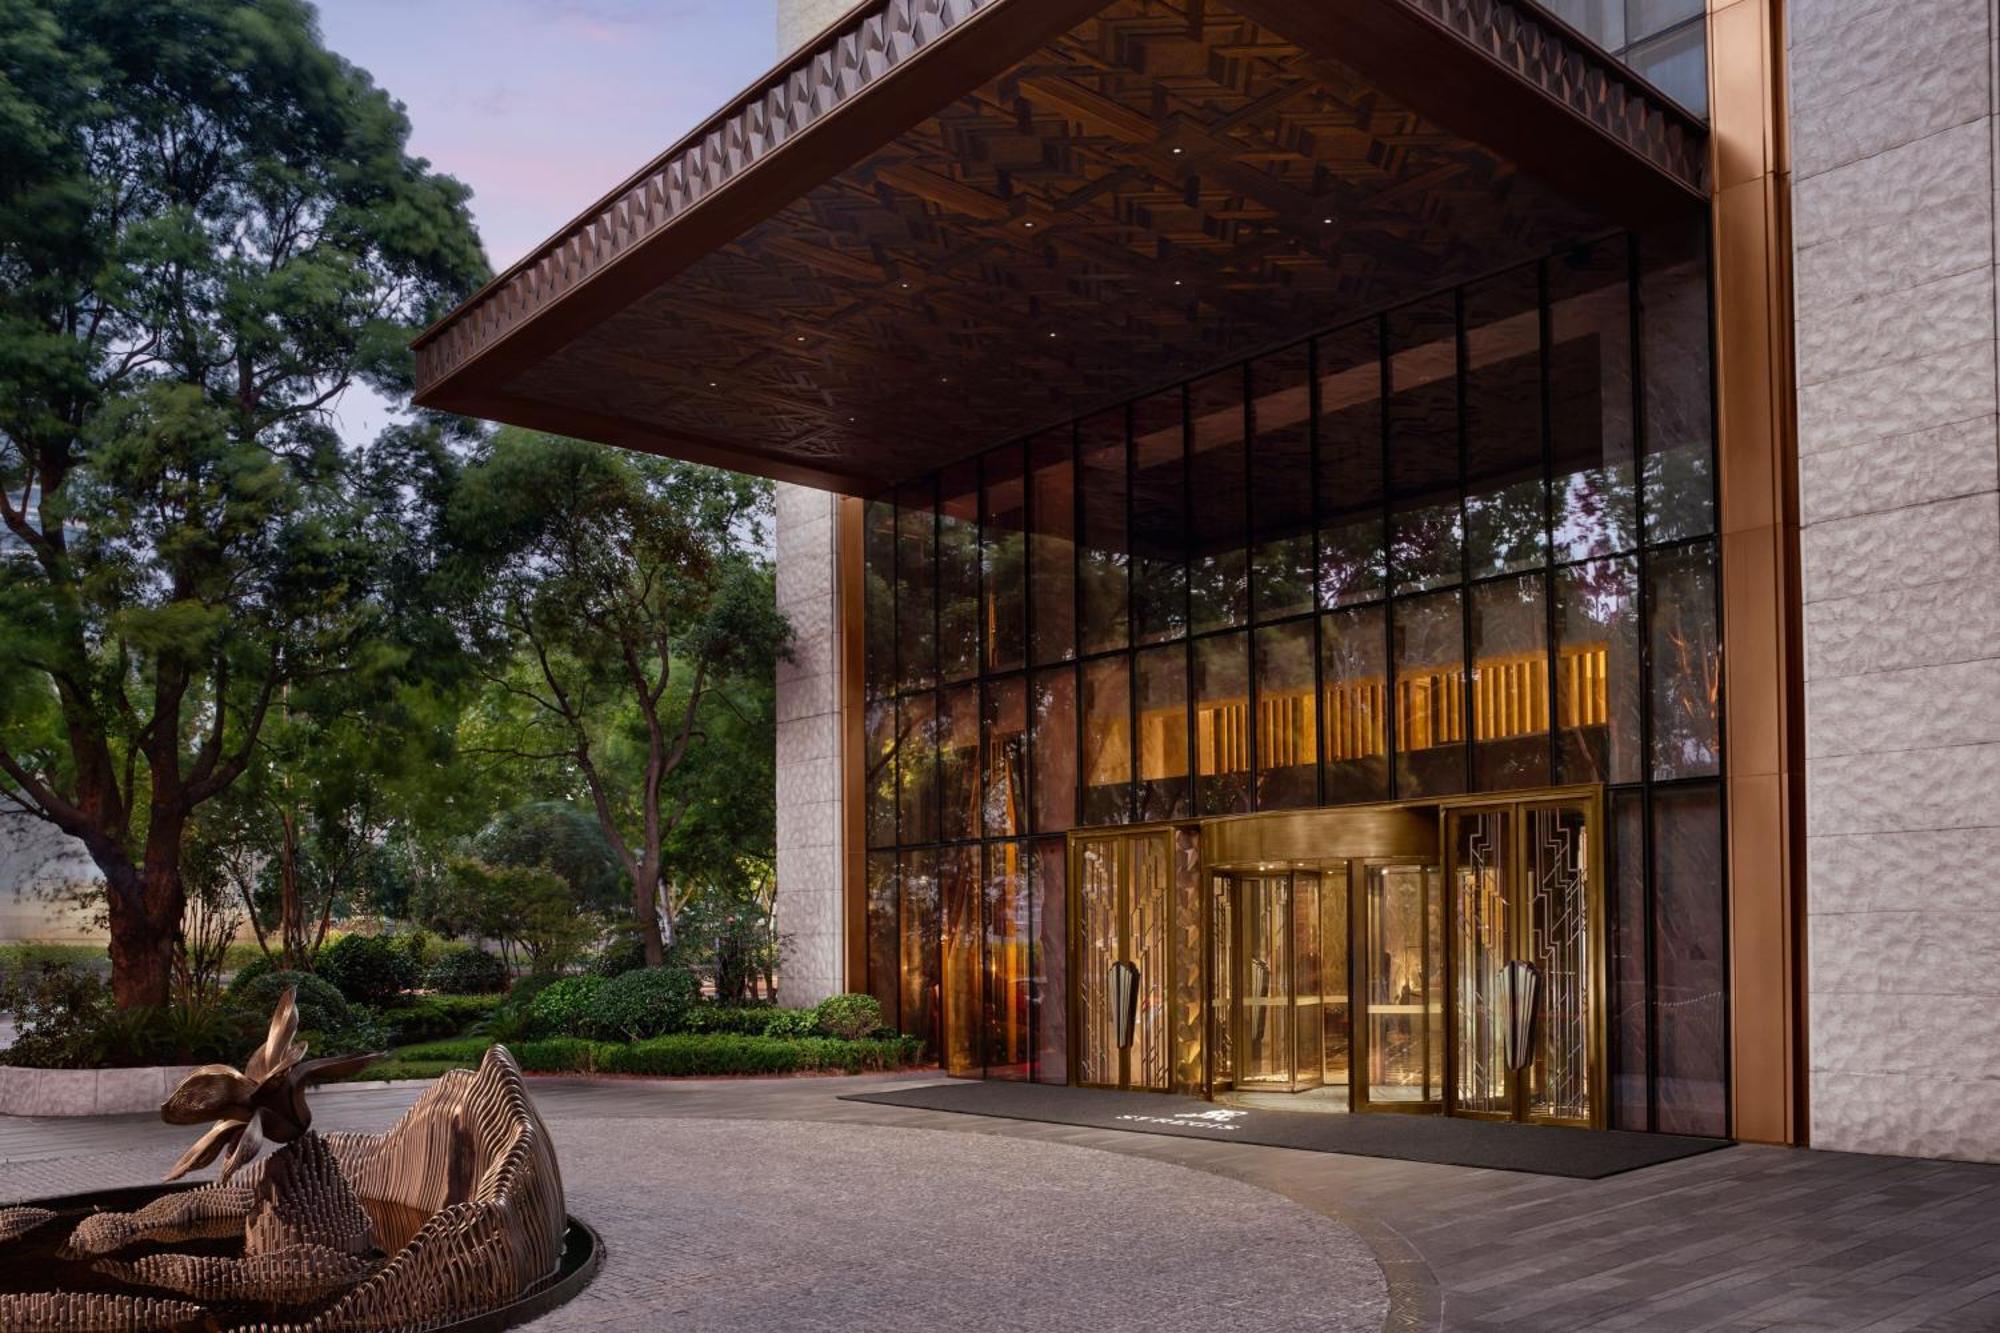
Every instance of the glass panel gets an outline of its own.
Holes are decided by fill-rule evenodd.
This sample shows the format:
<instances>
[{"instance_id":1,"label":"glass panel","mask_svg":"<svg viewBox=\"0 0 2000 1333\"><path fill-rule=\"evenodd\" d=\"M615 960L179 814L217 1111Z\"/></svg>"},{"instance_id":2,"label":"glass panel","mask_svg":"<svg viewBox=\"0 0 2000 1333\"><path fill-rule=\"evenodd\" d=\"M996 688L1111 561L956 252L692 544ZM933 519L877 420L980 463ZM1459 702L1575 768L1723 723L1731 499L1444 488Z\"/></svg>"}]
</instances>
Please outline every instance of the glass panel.
<instances>
[{"instance_id":1,"label":"glass panel","mask_svg":"<svg viewBox=\"0 0 2000 1333\"><path fill-rule=\"evenodd\" d=\"M1287 876L1245 876L1238 879L1242 969L1239 982L1242 1027L1238 1054L1237 1087L1275 1086L1289 1090L1292 1080L1292 929Z\"/></svg>"},{"instance_id":2,"label":"glass panel","mask_svg":"<svg viewBox=\"0 0 2000 1333\"><path fill-rule=\"evenodd\" d=\"M1697 116L1706 116L1708 108L1708 68L1705 24L1697 21L1650 40L1632 46L1624 54L1625 60L1637 73Z\"/></svg>"},{"instance_id":3,"label":"glass panel","mask_svg":"<svg viewBox=\"0 0 2000 1333\"><path fill-rule=\"evenodd\" d=\"M1649 1071L1646 1002L1647 913L1646 909L1645 804L1642 792L1630 790L1611 793L1609 839L1611 859L1612 908L1607 934L1610 951L1611 1057L1612 1061L1610 1123L1616 1128L1645 1131L1650 1128L1648 1106Z\"/></svg>"},{"instance_id":4,"label":"glass panel","mask_svg":"<svg viewBox=\"0 0 2000 1333\"><path fill-rule=\"evenodd\" d=\"M885 1025L900 1028L900 997L901 989L900 936L896 858L894 853L873 853L866 858L866 979L868 992L880 1003Z\"/></svg>"},{"instance_id":5,"label":"glass panel","mask_svg":"<svg viewBox=\"0 0 2000 1333\"><path fill-rule=\"evenodd\" d=\"M1021 448L1011 446L989 452L983 460L984 486L982 540L982 566L987 671L1009 671L1023 664L1025 652L1026 576L1026 496Z\"/></svg>"},{"instance_id":6,"label":"glass panel","mask_svg":"<svg viewBox=\"0 0 2000 1333\"><path fill-rule=\"evenodd\" d=\"M1457 1111L1512 1115L1506 1055L1506 1034L1509 1018L1503 971L1512 957L1510 879L1507 866L1511 811L1505 809L1453 815L1451 848L1455 938L1453 952L1456 1035L1456 1083L1453 1102Z\"/></svg>"},{"instance_id":7,"label":"glass panel","mask_svg":"<svg viewBox=\"0 0 2000 1333\"><path fill-rule=\"evenodd\" d=\"M908 690L924 689L935 683L936 616L935 515L930 482L906 485L898 491L897 547L897 646L900 689Z\"/></svg>"},{"instance_id":8,"label":"glass panel","mask_svg":"<svg viewBox=\"0 0 2000 1333\"><path fill-rule=\"evenodd\" d=\"M1543 575L1533 574L1474 587L1470 605L1475 785L1482 791L1549 785L1549 690L1546 606Z\"/></svg>"},{"instance_id":9,"label":"glass panel","mask_svg":"<svg viewBox=\"0 0 2000 1333\"><path fill-rule=\"evenodd\" d=\"M1391 392L1388 408L1391 573L1398 591L1420 590L1456 584L1462 577L1462 528L1460 498L1460 454L1455 303L1447 296L1392 312L1388 318Z\"/></svg>"},{"instance_id":10,"label":"glass panel","mask_svg":"<svg viewBox=\"0 0 2000 1333\"><path fill-rule=\"evenodd\" d=\"M1313 623L1308 620L1257 629L1256 638L1258 780L1255 804L1261 810L1306 807L1317 803L1318 768Z\"/></svg>"},{"instance_id":11,"label":"glass panel","mask_svg":"<svg viewBox=\"0 0 2000 1333\"><path fill-rule=\"evenodd\" d=\"M942 711L939 718L938 784L941 798L940 841L970 840L980 835L980 756L981 728L979 688L974 684L945 690L941 696Z\"/></svg>"},{"instance_id":12,"label":"glass panel","mask_svg":"<svg viewBox=\"0 0 2000 1333\"><path fill-rule=\"evenodd\" d=\"M1322 1054L1323 1079L1326 1084L1346 1087L1350 1081L1352 1018L1350 980L1349 869L1344 861L1330 864L1322 876L1321 891L1322 926L1321 941L1323 954L1321 976L1323 1041Z\"/></svg>"},{"instance_id":13,"label":"glass panel","mask_svg":"<svg viewBox=\"0 0 2000 1333\"><path fill-rule=\"evenodd\" d=\"M1132 619L1139 642L1156 642L1185 635L1187 624L1186 534L1190 516L1185 500L1187 466L1182 393L1176 390L1141 400L1133 405L1133 461L1130 530L1133 555Z\"/></svg>"},{"instance_id":14,"label":"glass panel","mask_svg":"<svg viewBox=\"0 0 2000 1333\"><path fill-rule=\"evenodd\" d=\"M1325 759L1325 799L1328 805L1388 799L1388 694L1386 614L1381 605L1327 613L1322 619L1323 742Z\"/></svg>"},{"instance_id":15,"label":"glass panel","mask_svg":"<svg viewBox=\"0 0 2000 1333\"><path fill-rule=\"evenodd\" d=\"M978 1076L983 1071L983 992L981 970L981 908L980 855L977 847L946 848L938 853L940 889L943 913L942 965L942 1033L940 1060L948 1074Z\"/></svg>"},{"instance_id":16,"label":"glass panel","mask_svg":"<svg viewBox=\"0 0 2000 1333\"><path fill-rule=\"evenodd\" d=\"M1557 689L1559 780L1566 783L1620 783L1636 781L1642 776L1641 705L1636 561L1625 556L1561 569L1555 573L1556 619L1558 638Z\"/></svg>"},{"instance_id":17,"label":"glass panel","mask_svg":"<svg viewBox=\"0 0 2000 1333\"><path fill-rule=\"evenodd\" d=\"M1127 657L1087 662L1083 667L1084 716L1082 769L1084 774L1083 821L1086 825L1125 822L1131 818L1130 665Z\"/></svg>"},{"instance_id":18,"label":"glass panel","mask_svg":"<svg viewBox=\"0 0 2000 1333\"><path fill-rule=\"evenodd\" d=\"M1075 651L1075 503L1072 432L1065 430L1039 438L1031 445L1032 515L1031 555L1033 660L1039 664L1071 658Z\"/></svg>"},{"instance_id":19,"label":"glass panel","mask_svg":"<svg viewBox=\"0 0 2000 1333\"><path fill-rule=\"evenodd\" d=\"M1036 832L1064 832L1075 824L1077 811L1077 713L1075 668L1065 667L1035 673L1032 721L1034 814Z\"/></svg>"},{"instance_id":20,"label":"glass panel","mask_svg":"<svg viewBox=\"0 0 2000 1333\"><path fill-rule=\"evenodd\" d=\"M1195 722L1195 751L1197 776L1196 813L1203 816L1245 812L1249 809L1250 744L1248 639L1246 634L1234 633L1201 640L1195 644L1194 669L1196 699Z\"/></svg>"},{"instance_id":21,"label":"glass panel","mask_svg":"<svg viewBox=\"0 0 2000 1333\"><path fill-rule=\"evenodd\" d=\"M1539 1017L1536 1025L1534 1062L1527 1072L1527 1113L1536 1119L1589 1123L1595 1091L1590 1067L1595 1019L1592 994L1591 877L1599 871L1592 863L1587 815L1578 808L1543 808L1525 810L1522 827L1526 901L1526 938L1518 943L1518 951L1539 973Z\"/></svg>"},{"instance_id":22,"label":"glass panel","mask_svg":"<svg viewBox=\"0 0 2000 1333\"><path fill-rule=\"evenodd\" d=\"M1009 841L986 847L984 921L985 930L984 1055L987 1078L1027 1080L1031 1072L1031 959L1033 935L1029 902L1027 853L1023 844Z\"/></svg>"},{"instance_id":23,"label":"glass panel","mask_svg":"<svg viewBox=\"0 0 2000 1333\"><path fill-rule=\"evenodd\" d=\"M1170 1082L1169 934L1168 915L1173 873L1171 843L1165 834L1132 838L1130 854L1129 918L1126 925L1127 956L1139 967L1139 1006L1129 1065L1129 1086L1166 1092Z\"/></svg>"},{"instance_id":24,"label":"glass panel","mask_svg":"<svg viewBox=\"0 0 2000 1333\"><path fill-rule=\"evenodd\" d=\"M1258 619L1274 619L1300 614L1313 608L1313 501L1311 351L1307 344L1254 361L1250 367L1254 442L1250 451L1252 496L1251 517L1255 542L1253 602Z\"/></svg>"},{"instance_id":25,"label":"glass panel","mask_svg":"<svg viewBox=\"0 0 2000 1333\"><path fill-rule=\"evenodd\" d=\"M1541 5L1606 51L1614 51L1623 46L1626 40L1625 11L1627 0L1540 0Z\"/></svg>"},{"instance_id":26,"label":"glass panel","mask_svg":"<svg viewBox=\"0 0 2000 1333\"><path fill-rule=\"evenodd\" d=\"M1085 420L1080 427L1080 473L1079 495L1082 523L1082 549L1080 557L1082 616L1080 631L1083 653L1095 653L1125 647L1129 642L1128 595L1130 582L1127 525L1127 414L1123 407Z\"/></svg>"},{"instance_id":27,"label":"glass panel","mask_svg":"<svg viewBox=\"0 0 2000 1333\"><path fill-rule=\"evenodd\" d=\"M1191 507L1189 576L1192 629L1197 633L1244 624L1248 616L1248 529L1247 462L1245 446L1244 369L1238 368L1193 382L1189 390Z\"/></svg>"},{"instance_id":28,"label":"glass panel","mask_svg":"<svg viewBox=\"0 0 2000 1333\"><path fill-rule=\"evenodd\" d=\"M1383 517L1383 441L1381 323L1371 321L1320 339L1316 349L1319 397L1319 442L1318 509L1320 528L1319 598L1325 607L1381 598L1386 588Z\"/></svg>"},{"instance_id":29,"label":"glass panel","mask_svg":"<svg viewBox=\"0 0 2000 1333\"><path fill-rule=\"evenodd\" d=\"M896 637L894 563L897 533L897 512L892 502L873 499L866 504L864 515L865 617L864 641L866 690L871 699L893 693L896 687L895 652Z\"/></svg>"},{"instance_id":30,"label":"glass panel","mask_svg":"<svg viewBox=\"0 0 2000 1333\"><path fill-rule=\"evenodd\" d=\"M1380 1105L1439 1101L1442 1084L1442 924L1434 870L1414 866L1378 866L1367 869L1366 886L1367 991L1365 997L1369 1101Z\"/></svg>"},{"instance_id":31,"label":"glass panel","mask_svg":"<svg viewBox=\"0 0 2000 1333\"><path fill-rule=\"evenodd\" d=\"M1297 872L1292 878L1291 901L1294 979L1292 1087L1298 1091L1320 1086L1323 1080L1324 1043L1322 993L1324 960L1320 876L1313 872Z\"/></svg>"},{"instance_id":32,"label":"glass panel","mask_svg":"<svg viewBox=\"0 0 2000 1333\"><path fill-rule=\"evenodd\" d=\"M938 1053L942 1030L939 1019L940 995L940 919L935 852L905 852L900 859L901 996L900 1015L903 1032L921 1038L930 1050Z\"/></svg>"},{"instance_id":33,"label":"glass panel","mask_svg":"<svg viewBox=\"0 0 2000 1333\"><path fill-rule=\"evenodd\" d=\"M985 751L984 831L986 837L1009 837L1024 832L1027 802L1026 779L1026 708L1024 679L1016 677L987 683L983 724Z\"/></svg>"},{"instance_id":34,"label":"glass panel","mask_svg":"<svg viewBox=\"0 0 2000 1333\"><path fill-rule=\"evenodd\" d=\"M893 847L897 842L897 751L896 704L889 700L877 700L867 704L864 714L865 771L864 778L867 842L870 847Z\"/></svg>"},{"instance_id":35,"label":"glass panel","mask_svg":"<svg viewBox=\"0 0 2000 1333\"><path fill-rule=\"evenodd\" d=\"M1143 650L1137 654L1139 751L1138 755L1137 818L1143 823L1185 817L1189 812L1187 680L1186 651L1181 644Z\"/></svg>"},{"instance_id":36,"label":"glass panel","mask_svg":"<svg viewBox=\"0 0 2000 1333\"><path fill-rule=\"evenodd\" d=\"M938 655L940 678L948 683L975 675L979 669L980 615L979 476L976 461L949 467L940 478L938 549L939 613Z\"/></svg>"},{"instance_id":37,"label":"glass panel","mask_svg":"<svg viewBox=\"0 0 2000 1333\"><path fill-rule=\"evenodd\" d=\"M1175 943L1172 1021L1173 1032L1174 1090L1197 1095L1205 1094L1204 1045L1204 959L1203 936L1204 913L1199 832L1189 827L1173 831Z\"/></svg>"},{"instance_id":38,"label":"glass panel","mask_svg":"<svg viewBox=\"0 0 2000 1333\"><path fill-rule=\"evenodd\" d=\"M1077 1028L1079 1081L1084 1084L1116 1086L1120 1081L1120 1052L1117 1045L1110 985L1110 969L1123 957L1118 886L1120 843L1112 839L1091 839L1078 845L1079 881L1077 887L1077 951L1076 1008L1072 1016Z\"/></svg>"},{"instance_id":39,"label":"glass panel","mask_svg":"<svg viewBox=\"0 0 2000 1333\"><path fill-rule=\"evenodd\" d=\"M1653 776L1657 780L1711 775L1719 771L1720 736L1718 711L1721 663L1716 621L1717 571L1715 549L1707 544L1655 554L1648 571L1649 586Z\"/></svg>"},{"instance_id":40,"label":"glass panel","mask_svg":"<svg viewBox=\"0 0 2000 1333\"><path fill-rule=\"evenodd\" d=\"M1629 241L1624 237L1573 250L1549 262L1551 350L1550 383L1554 534L1557 559L1566 561L1632 550L1638 545L1637 491L1633 421Z\"/></svg>"},{"instance_id":41,"label":"glass panel","mask_svg":"<svg viewBox=\"0 0 2000 1333\"><path fill-rule=\"evenodd\" d=\"M1543 456L1541 350L1538 268L1530 265L1465 289L1466 541L1469 572L1475 578L1532 568L1545 563L1547 546Z\"/></svg>"},{"instance_id":42,"label":"glass panel","mask_svg":"<svg viewBox=\"0 0 2000 1333\"><path fill-rule=\"evenodd\" d=\"M905 845L937 841L938 834L938 813L936 773L937 739L937 702L934 694L921 694L898 702L898 772L899 842Z\"/></svg>"},{"instance_id":43,"label":"glass panel","mask_svg":"<svg viewBox=\"0 0 2000 1333\"><path fill-rule=\"evenodd\" d=\"M1042 1083L1061 1084L1068 1082L1067 910L1065 893L1067 846L1062 839L1044 839L1036 844L1031 883L1031 914L1036 928L1031 987L1035 1038L1035 1080Z\"/></svg>"},{"instance_id":44,"label":"glass panel","mask_svg":"<svg viewBox=\"0 0 2000 1333\"><path fill-rule=\"evenodd\" d=\"M1641 347L1646 429L1644 471L1648 542L1674 541L1714 532L1713 405L1711 389L1710 292L1706 224L1651 231L1641 238Z\"/></svg>"},{"instance_id":45,"label":"glass panel","mask_svg":"<svg viewBox=\"0 0 2000 1333\"><path fill-rule=\"evenodd\" d=\"M1629 35L1633 41L1651 36L1679 23L1687 21L1705 13L1705 0L1624 0L1629 12Z\"/></svg>"},{"instance_id":46,"label":"glass panel","mask_svg":"<svg viewBox=\"0 0 2000 1333\"><path fill-rule=\"evenodd\" d=\"M1466 779L1463 623L1460 592L1454 591L1394 603L1396 698L1397 791L1403 798L1464 791Z\"/></svg>"},{"instance_id":47,"label":"glass panel","mask_svg":"<svg viewBox=\"0 0 2000 1333\"><path fill-rule=\"evenodd\" d=\"M1717 1136L1727 1134L1726 925L1719 789L1703 786L1657 790L1653 795L1654 910L1652 919L1657 1077L1657 1131Z\"/></svg>"}]
</instances>

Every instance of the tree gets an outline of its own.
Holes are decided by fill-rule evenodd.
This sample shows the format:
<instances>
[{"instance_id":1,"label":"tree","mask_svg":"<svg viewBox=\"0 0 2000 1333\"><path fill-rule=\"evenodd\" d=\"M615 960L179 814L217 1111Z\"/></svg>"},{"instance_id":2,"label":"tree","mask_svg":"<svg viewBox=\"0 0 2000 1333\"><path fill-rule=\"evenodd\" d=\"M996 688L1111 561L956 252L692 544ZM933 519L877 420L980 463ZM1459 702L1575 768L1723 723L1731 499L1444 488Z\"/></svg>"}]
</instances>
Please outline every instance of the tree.
<instances>
[{"instance_id":1,"label":"tree","mask_svg":"<svg viewBox=\"0 0 2000 1333\"><path fill-rule=\"evenodd\" d=\"M473 634L495 649L487 679L519 724L492 728L492 748L520 762L561 764L573 774L625 872L648 966L660 966L673 936L676 841L703 800L714 802L726 750L710 750L710 738L745 718L745 701L766 690L790 632L775 606L763 535L772 500L768 482L526 432L503 429L484 458L469 467L453 506L452 546L470 552L466 586L479 591ZM759 785L739 769L726 783L741 800Z\"/></svg>"},{"instance_id":2,"label":"tree","mask_svg":"<svg viewBox=\"0 0 2000 1333\"><path fill-rule=\"evenodd\" d=\"M569 884L556 872L537 866L498 866L473 858L452 859L439 892L427 903L427 925L449 936L478 936L499 941L511 967L516 946L527 956L533 971L553 972L573 959L598 932L598 920L576 910Z\"/></svg>"},{"instance_id":3,"label":"tree","mask_svg":"<svg viewBox=\"0 0 2000 1333\"><path fill-rule=\"evenodd\" d=\"M341 452L328 415L351 385L407 389L410 334L479 282L486 271L461 186L408 155L405 114L361 72L322 48L310 8L299 0L0 0L0 515L12 549L0 559L0 798L80 838L106 879L115 993L120 1006L164 1004L185 895L181 850L191 819L250 769L267 722L288 691L371 660L392 608L384 587L396 574L370 540L367 464Z\"/></svg>"}]
</instances>

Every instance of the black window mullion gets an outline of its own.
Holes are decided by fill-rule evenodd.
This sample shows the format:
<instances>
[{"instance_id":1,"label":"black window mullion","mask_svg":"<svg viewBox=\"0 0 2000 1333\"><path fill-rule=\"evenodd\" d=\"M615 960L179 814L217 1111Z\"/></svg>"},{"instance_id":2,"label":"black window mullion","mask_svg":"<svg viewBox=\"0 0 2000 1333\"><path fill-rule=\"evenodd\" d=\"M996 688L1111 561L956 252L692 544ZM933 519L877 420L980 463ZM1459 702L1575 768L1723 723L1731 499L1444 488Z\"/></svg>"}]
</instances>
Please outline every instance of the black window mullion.
<instances>
[{"instance_id":1,"label":"black window mullion","mask_svg":"<svg viewBox=\"0 0 2000 1333\"><path fill-rule=\"evenodd\" d=\"M1554 494L1555 476L1553 411L1553 324L1548 260L1537 264L1539 362L1539 380L1543 460L1544 557L1542 562L1543 604L1545 625L1546 699L1548 726L1548 779L1551 784L1562 781L1559 711L1559 673L1562 663L1558 640L1556 607Z\"/></svg>"},{"instance_id":2,"label":"black window mullion","mask_svg":"<svg viewBox=\"0 0 2000 1333\"><path fill-rule=\"evenodd\" d=\"M1198 731L1196 720L1199 710L1196 670L1193 613L1194 562L1193 555L1193 492L1192 427L1189 383L1184 382L1180 389L1183 485L1182 489L1183 515L1181 561L1183 568L1183 627L1186 674L1184 689L1184 725L1186 729L1187 815L1198 816L1201 812L1201 782L1198 770ZM1135 726L1134 741L1135 790L1138 761L1138 740ZM1136 680L1134 695L1136 708Z\"/></svg>"},{"instance_id":3,"label":"black window mullion","mask_svg":"<svg viewBox=\"0 0 2000 1333\"><path fill-rule=\"evenodd\" d=\"M1380 401L1378 416L1381 456L1381 554L1383 563L1384 707L1385 758L1388 794L1393 801L1400 795L1399 720L1400 683L1395 647L1397 608L1394 598L1396 570L1391 546L1393 505L1392 466L1392 422L1393 370L1388 315L1384 313L1375 319Z\"/></svg>"},{"instance_id":4,"label":"black window mullion","mask_svg":"<svg viewBox=\"0 0 2000 1333\"><path fill-rule=\"evenodd\" d=\"M1318 341L1307 342L1308 409L1307 437L1310 532L1310 558L1307 602L1312 623L1307 635L1312 650L1314 752L1315 756L1315 806L1326 805L1328 756L1325 748L1324 613L1320 598L1322 515L1320 511L1322 475L1320 430L1321 392L1319 377Z\"/></svg>"},{"instance_id":5,"label":"black window mullion","mask_svg":"<svg viewBox=\"0 0 2000 1333\"><path fill-rule=\"evenodd\" d=\"M1246 361L1241 371L1244 495L1243 518L1246 589L1245 606L1247 614L1245 663L1246 671L1246 807L1251 810L1258 809L1261 768L1258 735L1259 716L1258 649L1255 562L1255 511L1253 459L1254 420L1251 363Z\"/></svg>"},{"instance_id":6,"label":"black window mullion","mask_svg":"<svg viewBox=\"0 0 2000 1333\"><path fill-rule=\"evenodd\" d=\"M1458 584L1462 631L1461 692L1462 760L1465 792L1476 791L1474 683L1475 663L1473 653L1469 542L1469 518L1466 496L1470 475L1469 404L1469 350L1466 320L1465 288L1459 286L1453 292L1456 375L1455 381L1458 452L1458 488L1460 565Z\"/></svg>"}]
</instances>

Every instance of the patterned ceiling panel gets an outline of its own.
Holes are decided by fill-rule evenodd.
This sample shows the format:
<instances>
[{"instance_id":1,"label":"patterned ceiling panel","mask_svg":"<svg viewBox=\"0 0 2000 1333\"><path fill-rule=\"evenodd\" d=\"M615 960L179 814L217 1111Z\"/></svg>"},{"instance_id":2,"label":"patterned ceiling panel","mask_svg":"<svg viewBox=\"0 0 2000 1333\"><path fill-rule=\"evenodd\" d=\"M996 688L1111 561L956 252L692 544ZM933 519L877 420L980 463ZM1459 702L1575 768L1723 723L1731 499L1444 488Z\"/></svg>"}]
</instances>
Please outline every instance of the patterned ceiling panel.
<instances>
[{"instance_id":1,"label":"patterned ceiling panel","mask_svg":"<svg viewBox=\"0 0 2000 1333\"><path fill-rule=\"evenodd\" d=\"M1354 73L1211 0L1119 0L588 328L558 351L514 370L501 389L510 401L535 403L540 421L571 415L720 444L752 469L815 476L861 491L1065 417L1603 229L1606 223L1472 142L1437 128ZM430 355L427 384L477 349L476 320ZM1411 0L1459 20L1478 0ZM1514 61L1555 60L1534 41L1495 54ZM1609 107L1601 83L1577 96ZM967 0L938 10L970 14L981 6Z\"/></svg>"}]
</instances>

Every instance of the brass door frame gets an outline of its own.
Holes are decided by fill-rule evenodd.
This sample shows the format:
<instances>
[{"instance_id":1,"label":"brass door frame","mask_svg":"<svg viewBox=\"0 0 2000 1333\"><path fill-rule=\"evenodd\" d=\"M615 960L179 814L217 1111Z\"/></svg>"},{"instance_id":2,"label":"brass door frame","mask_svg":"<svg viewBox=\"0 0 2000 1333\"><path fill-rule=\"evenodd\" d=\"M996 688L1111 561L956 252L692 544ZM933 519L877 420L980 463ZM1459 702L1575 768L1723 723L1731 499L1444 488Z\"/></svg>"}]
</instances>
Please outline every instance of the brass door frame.
<instances>
[{"instance_id":1,"label":"brass door frame","mask_svg":"<svg viewBox=\"0 0 2000 1333\"><path fill-rule=\"evenodd\" d=\"M1444 1114L1453 1071L1448 985L1443 1019L1446 1038L1438 1054L1440 1095L1436 1098L1407 1102L1369 1102L1371 1042L1365 1018L1368 971L1366 887L1371 869L1416 868L1437 875L1441 924L1447 920L1442 845L1434 863L1423 857L1391 856L1361 858L1349 861L1350 1081L1349 1109L1356 1113L1430 1115ZM1438 963L1449 979L1450 963L1441 939Z\"/></svg>"},{"instance_id":2,"label":"brass door frame","mask_svg":"<svg viewBox=\"0 0 2000 1333\"><path fill-rule=\"evenodd\" d=\"M1232 1087L1237 1091L1257 1090L1296 1093L1324 1086L1324 1035L1316 1049L1319 1059L1315 1075L1309 1080L1300 1078L1299 1037L1301 959L1297 929L1297 900L1299 880L1306 876L1319 880L1319 895L1324 895L1334 874L1325 867L1306 863L1246 868L1220 868L1204 873L1206 895L1213 895L1224 881L1232 898L1230 952L1232 1011L1227 1021L1231 1024L1233 1059L1239 1061L1248 1047L1249 1006L1244 1003L1249 922L1243 906L1249 881L1284 881L1282 922L1288 935L1286 950L1286 993L1284 1003L1288 1025L1284 1044L1289 1075L1283 1083L1263 1079L1246 1089L1240 1065L1232 1069ZM1321 921L1320 968L1325 969L1324 905L1316 900L1315 909ZM1312 1003L1324 1022L1324 977ZM1213 1000L1212 985L1206 998Z\"/></svg>"},{"instance_id":3,"label":"brass door frame","mask_svg":"<svg viewBox=\"0 0 2000 1333\"><path fill-rule=\"evenodd\" d=\"M1604 791L1600 786L1576 786L1451 799L1440 803L1439 857L1444 903L1445 1020L1448 1076L1444 1091L1444 1113L1465 1118L1601 1129L1608 1127L1609 1113L1607 1012L1609 932ZM1508 1071L1509 1112L1467 1110L1456 1105L1459 1083L1456 897L1453 828L1457 816L1503 808L1511 812L1506 872L1511 884L1526 890L1526 848L1521 832L1526 814L1538 810L1581 809L1585 815L1589 858L1586 906L1590 975L1588 979L1590 1115L1586 1118L1536 1117L1528 1112L1526 1071ZM1510 905L1508 928L1516 941L1530 931L1526 892ZM1544 1020L1545 994L1538 1002L1537 1031Z\"/></svg>"}]
</instances>

